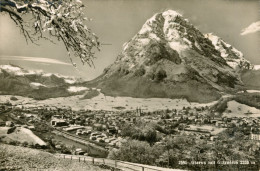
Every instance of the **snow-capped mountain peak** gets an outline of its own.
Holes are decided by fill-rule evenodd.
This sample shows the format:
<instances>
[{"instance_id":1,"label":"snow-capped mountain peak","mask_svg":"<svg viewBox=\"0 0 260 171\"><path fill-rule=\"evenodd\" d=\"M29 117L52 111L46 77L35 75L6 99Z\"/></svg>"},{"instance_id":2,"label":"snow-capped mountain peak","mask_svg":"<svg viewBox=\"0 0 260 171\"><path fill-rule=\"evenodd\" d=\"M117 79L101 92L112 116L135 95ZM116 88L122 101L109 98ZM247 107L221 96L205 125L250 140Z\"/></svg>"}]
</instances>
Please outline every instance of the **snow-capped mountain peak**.
<instances>
[{"instance_id":1,"label":"snow-capped mountain peak","mask_svg":"<svg viewBox=\"0 0 260 171\"><path fill-rule=\"evenodd\" d=\"M217 36L212 33L208 33L204 35L206 36L205 37L209 39L215 47L215 49L219 51L222 58L223 57L225 59L228 65L235 69L240 68L251 69L253 68L252 64L249 61L245 59L243 53L238 50L229 44L224 41L224 40Z\"/></svg>"},{"instance_id":2,"label":"snow-capped mountain peak","mask_svg":"<svg viewBox=\"0 0 260 171\"><path fill-rule=\"evenodd\" d=\"M174 22L177 17L182 17L182 15L177 12L172 10L167 10L169 11L166 11L162 13L157 13L152 17L145 22L145 24L144 24L139 32L139 34L143 34L147 32L148 31L152 31L154 26L153 24L159 23L162 18L163 16L164 23L164 27L166 30L169 26L169 23ZM161 15L162 17L160 18L161 17L157 17Z\"/></svg>"},{"instance_id":3,"label":"snow-capped mountain peak","mask_svg":"<svg viewBox=\"0 0 260 171\"><path fill-rule=\"evenodd\" d=\"M142 40L139 39L141 43L145 44L149 44L150 40L162 41L160 40L165 39L166 39L171 47L173 49L179 52L180 52L186 48L187 48L190 43L189 41L184 42L183 40L182 42L182 34L178 28L182 27L181 26L179 22L178 24L178 19L179 19L184 22L187 22L182 16L181 14L173 10L168 10L162 13L157 13L152 17L145 22L138 34L145 36ZM127 45L123 47L127 47Z\"/></svg>"},{"instance_id":4,"label":"snow-capped mountain peak","mask_svg":"<svg viewBox=\"0 0 260 171\"><path fill-rule=\"evenodd\" d=\"M241 78L238 71L240 67L245 68L250 68L250 63L243 58L243 54L218 37L211 34L204 35L179 13L173 10L170 10L154 15L144 23L140 30L133 38L123 45L123 49L114 63L105 69L103 75L92 81L100 88L111 95L126 95L138 97L186 97L200 101L206 97L213 99L220 95L220 92L232 91L235 86L242 84Z\"/></svg>"},{"instance_id":5,"label":"snow-capped mountain peak","mask_svg":"<svg viewBox=\"0 0 260 171\"><path fill-rule=\"evenodd\" d=\"M181 56L183 52L184 53L188 50L192 49L205 56L209 57L213 60L218 60L219 63L225 63L234 69L242 69L240 68L251 69L252 67L251 63L245 59L243 53L238 50L223 40L219 37L210 33L204 35L179 13L173 10L168 10L161 13L157 13L147 20L138 33L128 42L123 45L123 54L127 54L134 49L139 51L132 55L140 57L134 59L128 55L124 55L120 56L119 60L125 59L131 68L137 63L143 63L144 61L142 58L146 52L141 48L145 46L149 46L156 42L160 43L164 43Z\"/></svg>"}]
</instances>

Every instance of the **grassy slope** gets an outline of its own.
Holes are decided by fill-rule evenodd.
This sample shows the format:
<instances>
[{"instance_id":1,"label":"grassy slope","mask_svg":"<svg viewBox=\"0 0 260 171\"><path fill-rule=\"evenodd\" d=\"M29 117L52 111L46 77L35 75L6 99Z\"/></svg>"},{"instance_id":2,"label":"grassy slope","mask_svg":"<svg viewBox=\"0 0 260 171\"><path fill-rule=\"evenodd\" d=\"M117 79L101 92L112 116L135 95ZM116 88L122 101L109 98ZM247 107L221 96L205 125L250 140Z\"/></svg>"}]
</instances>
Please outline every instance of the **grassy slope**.
<instances>
[{"instance_id":1,"label":"grassy slope","mask_svg":"<svg viewBox=\"0 0 260 171\"><path fill-rule=\"evenodd\" d=\"M241 74L241 78L243 82L245 85L245 89L249 89L260 90L260 70L246 70L248 71L243 71Z\"/></svg>"},{"instance_id":2,"label":"grassy slope","mask_svg":"<svg viewBox=\"0 0 260 171\"><path fill-rule=\"evenodd\" d=\"M84 100L82 99L91 99L99 95L100 94L99 91L95 90L90 90L80 99Z\"/></svg>"},{"instance_id":3,"label":"grassy slope","mask_svg":"<svg viewBox=\"0 0 260 171\"><path fill-rule=\"evenodd\" d=\"M131 77L133 76L125 77L121 77L117 75L114 75L106 79L99 81L99 79L87 83L87 86L91 86L101 88L102 93L106 95L113 96L125 96L143 98L185 98L191 102L202 102L200 103L210 102L219 99L220 95L213 89L209 86L201 83L194 80L183 82L165 82L161 81L161 82L152 81L142 77Z\"/></svg>"},{"instance_id":4,"label":"grassy slope","mask_svg":"<svg viewBox=\"0 0 260 171\"><path fill-rule=\"evenodd\" d=\"M52 154L45 152L39 150L22 147L17 146L13 146L4 144L0 144L0 170L33 170L40 169L49 170L70 171L74 170L77 171L85 170L92 171L98 171L105 170L98 167L91 165L88 163L80 163L77 161L72 161L68 159L62 159L54 157Z\"/></svg>"},{"instance_id":5,"label":"grassy slope","mask_svg":"<svg viewBox=\"0 0 260 171\"><path fill-rule=\"evenodd\" d=\"M240 93L242 94L237 94L234 98L234 100L242 104L249 105L247 106L258 108L256 109L260 109L260 94L258 93Z\"/></svg>"},{"instance_id":6,"label":"grassy slope","mask_svg":"<svg viewBox=\"0 0 260 171\"><path fill-rule=\"evenodd\" d=\"M234 100L239 103L252 107L254 107L258 109L260 109L260 93L238 93L240 94L236 94L231 97L227 98L223 98L219 99L218 103L216 105L212 106L211 110L214 110L216 112L223 113L228 107L227 103L230 101Z\"/></svg>"},{"instance_id":7,"label":"grassy slope","mask_svg":"<svg viewBox=\"0 0 260 171\"><path fill-rule=\"evenodd\" d=\"M97 87L103 89L101 90L105 95L116 96L125 96L145 98L159 97L162 98L185 98L189 101L194 102L202 102L200 103L210 102L216 100L220 98L220 94L215 90L208 85L199 82L191 79L187 81L181 82L158 82L149 80L142 77L128 76L122 76L118 74L115 74L107 79L103 79L104 74L94 80L86 83L89 87ZM239 88L246 89L251 89L260 90L260 70L257 71L253 70L249 70L241 72L241 78L245 85ZM245 97L237 97L235 100L241 101ZM253 106L258 108L258 106L254 105Z\"/></svg>"}]
</instances>

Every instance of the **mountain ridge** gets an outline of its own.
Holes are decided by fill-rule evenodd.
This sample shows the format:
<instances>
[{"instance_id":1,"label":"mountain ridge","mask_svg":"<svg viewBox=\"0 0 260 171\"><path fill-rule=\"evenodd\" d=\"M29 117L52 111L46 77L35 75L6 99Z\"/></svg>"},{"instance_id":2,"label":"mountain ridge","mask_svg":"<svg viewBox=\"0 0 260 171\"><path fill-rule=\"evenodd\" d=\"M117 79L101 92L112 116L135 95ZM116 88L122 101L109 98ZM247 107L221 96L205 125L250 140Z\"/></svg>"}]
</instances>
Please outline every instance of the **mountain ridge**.
<instances>
[{"instance_id":1,"label":"mountain ridge","mask_svg":"<svg viewBox=\"0 0 260 171\"><path fill-rule=\"evenodd\" d=\"M5 95L19 95L23 96L32 97L36 99L42 99L68 96L73 95L81 93L79 92L70 92L70 87L79 83L79 81L75 78L63 76L57 74L47 73L40 71L27 70L15 65L0 65L0 94Z\"/></svg>"}]
</instances>

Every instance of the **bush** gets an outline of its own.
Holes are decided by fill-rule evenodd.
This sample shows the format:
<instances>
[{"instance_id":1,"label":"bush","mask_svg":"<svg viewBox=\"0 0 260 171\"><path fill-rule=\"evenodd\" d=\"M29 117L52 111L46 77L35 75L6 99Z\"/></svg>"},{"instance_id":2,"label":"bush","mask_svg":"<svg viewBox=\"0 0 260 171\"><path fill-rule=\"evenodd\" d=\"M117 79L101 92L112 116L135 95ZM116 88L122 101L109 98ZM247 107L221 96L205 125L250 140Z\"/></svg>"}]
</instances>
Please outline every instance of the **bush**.
<instances>
[{"instance_id":1,"label":"bush","mask_svg":"<svg viewBox=\"0 0 260 171\"><path fill-rule=\"evenodd\" d=\"M13 95L10 99L10 100L15 101L19 100L14 96Z\"/></svg>"},{"instance_id":2,"label":"bush","mask_svg":"<svg viewBox=\"0 0 260 171\"><path fill-rule=\"evenodd\" d=\"M13 131L17 128L14 126L12 127L11 128L7 130L7 134L9 134L13 132L15 132Z\"/></svg>"},{"instance_id":3,"label":"bush","mask_svg":"<svg viewBox=\"0 0 260 171\"><path fill-rule=\"evenodd\" d=\"M149 127L151 126L146 126L143 128L134 127L130 125L126 125L122 130L122 132L121 133L123 137L129 137L136 140L142 141L146 141L150 144L153 144L158 141L159 138L158 137L155 128Z\"/></svg>"},{"instance_id":4,"label":"bush","mask_svg":"<svg viewBox=\"0 0 260 171\"><path fill-rule=\"evenodd\" d=\"M26 141L22 143L22 146L27 147L28 146L28 142Z\"/></svg>"},{"instance_id":5,"label":"bush","mask_svg":"<svg viewBox=\"0 0 260 171\"><path fill-rule=\"evenodd\" d=\"M34 148L34 144L33 143L29 143L28 146L30 148Z\"/></svg>"},{"instance_id":6,"label":"bush","mask_svg":"<svg viewBox=\"0 0 260 171\"><path fill-rule=\"evenodd\" d=\"M85 96L80 99L91 99L99 95L99 91L95 90L91 90L86 93L88 94L83 95Z\"/></svg>"},{"instance_id":7,"label":"bush","mask_svg":"<svg viewBox=\"0 0 260 171\"><path fill-rule=\"evenodd\" d=\"M242 93L244 94L240 94L234 97L234 100L240 103L253 107L260 109L260 95L256 93Z\"/></svg>"},{"instance_id":8,"label":"bush","mask_svg":"<svg viewBox=\"0 0 260 171\"><path fill-rule=\"evenodd\" d=\"M158 146L151 146L146 142L144 142L136 140L130 140L124 143L123 143L119 150L111 150L108 156L108 157L112 159L119 160L127 161L136 163L149 164L151 165L155 163L156 159L163 153L163 148Z\"/></svg>"},{"instance_id":9,"label":"bush","mask_svg":"<svg viewBox=\"0 0 260 171\"><path fill-rule=\"evenodd\" d=\"M20 144L20 142L12 140L8 143L11 145L15 145L16 146Z\"/></svg>"},{"instance_id":10,"label":"bush","mask_svg":"<svg viewBox=\"0 0 260 171\"><path fill-rule=\"evenodd\" d=\"M217 104L213 106L211 110L214 110L215 112L222 113L226 110L228 106L227 105L227 104L230 99L221 99Z\"/></svg>"},{"instance_id":11,"label":"bush","mask_svg":"<svg viewBox=\"0 0 260 171\"><path fill-rule=\"evenodd\" d=\"M39 149L43 148L41 147L38 143L34 145L34 148Z\"/></svg>"},{"instance_id":12,"label":"bush","mask_svg":"<svg viewBox=\"0 0 260 171\"><path fill-rule=\"evenodd\" d=\"M145 75L146 72L143 66L140 67L140 68L135 71L135 76L141 76Z\"/></svg>"},{"instance_id":13,"label":"bush","mask_svg":"<svg viewBox=\"0 0 260 171\"><path fill-rule=\"evenodd\" d=\"M157 81L161 81L165 78L167 77L166 71L162 69L160 69L155 75L155 80Z\"/></svg>"},{"instance_id":14,"label":"bush","mask_svg":"<svg viewBox=\"0 0 260 171\"><path fill-rule=\"evenodd\" d=\"M105 130L102 126L102 125L99 126L98 127L97 125L96 130L101 132L101 131Z\"/></svg>"}]
</instances>

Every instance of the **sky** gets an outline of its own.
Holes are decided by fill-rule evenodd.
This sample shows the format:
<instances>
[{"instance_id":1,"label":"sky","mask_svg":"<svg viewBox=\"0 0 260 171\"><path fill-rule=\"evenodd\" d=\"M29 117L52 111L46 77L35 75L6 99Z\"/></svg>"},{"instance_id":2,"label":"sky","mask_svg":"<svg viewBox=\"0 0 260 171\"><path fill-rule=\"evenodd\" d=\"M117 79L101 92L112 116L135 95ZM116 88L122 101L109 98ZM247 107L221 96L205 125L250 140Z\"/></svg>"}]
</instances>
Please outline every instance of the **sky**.
<instances>
[{"instance_id":1,"label":"sky","mask_svg":"<svg viewBox=\"0 0 260 171\"><path fill-rule=\"evenodd\" d=\"M78 63L76 68L72 66L66 50L62 43L57 41L53 44L45 40L39 40L39 46L26 42L19 30L7 15L0 15L0 64L15 64L23 67L26 69L35 69L65 75L80 77L87 80L93 79L101 74L105 68L114 62L117 56L122 50L123 44L128 41L139 31L146 20L152 17L155 13L164 11L170 9L178 11L203 33L214 33L242 52L246 58L254 64L260 64L260 33L258 28L259 24L259 0L81 0L86 6L85 14L93 20L87 24L98 37L101 43L112 45L103 45L100 52L96 53L97 59L94 60L95 68L91 68L87 65L82 65L79 60L75 58L73 62Z\"/></svg>"}]
</instances>

